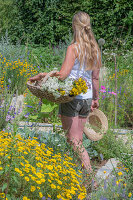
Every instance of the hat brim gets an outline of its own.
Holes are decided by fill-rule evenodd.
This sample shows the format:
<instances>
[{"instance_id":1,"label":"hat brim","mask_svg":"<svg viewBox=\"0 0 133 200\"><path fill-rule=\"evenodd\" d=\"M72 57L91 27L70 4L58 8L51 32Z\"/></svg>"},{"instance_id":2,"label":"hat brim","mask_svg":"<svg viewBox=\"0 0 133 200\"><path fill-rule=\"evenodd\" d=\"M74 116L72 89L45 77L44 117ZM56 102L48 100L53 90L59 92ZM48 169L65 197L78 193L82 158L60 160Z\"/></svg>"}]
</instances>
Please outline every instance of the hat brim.
<instances>
[{"instance_id":1,"label":"hat brim","mask_svg":"<svg viewBox=\"0 0 133 200\"><path fill-rule=\"evenodd\" d=\"M98 109L94 109L94 111L89 114L87 118L87 121L84 127L84 132L89 139L93 141L97 141L101 139L108 129L108 122L107 118L104 113L100 110Z\"/></svg>"}]
</instances>

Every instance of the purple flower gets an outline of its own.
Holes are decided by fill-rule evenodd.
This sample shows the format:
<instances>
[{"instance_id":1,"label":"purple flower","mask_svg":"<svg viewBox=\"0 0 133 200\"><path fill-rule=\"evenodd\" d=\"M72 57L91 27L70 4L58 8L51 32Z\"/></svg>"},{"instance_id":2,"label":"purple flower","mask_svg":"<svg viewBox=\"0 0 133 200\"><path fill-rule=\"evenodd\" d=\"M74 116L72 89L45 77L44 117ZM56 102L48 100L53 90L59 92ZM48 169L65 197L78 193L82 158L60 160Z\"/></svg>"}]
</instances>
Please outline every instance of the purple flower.
<instances>
[{"instance_id":1,"label":"purple flower","mask_svg":"<svg viewBox=\"0 0 133 200\"><path fill-rule=\"evenodd\" d=\"M104 181L104 190L108 189L107 188L107 183L105 179Z\"/></svg>"},{"instance_id":2,"label":"purple flower","mask_svg":"<svg viewBox=\"0 0 133 200\"><path fill-rule=\"evenodd\" d=\"M102 99L105 99L106 97L107 96L102 96Z\"/></svg>"},{"instance_id":3,"label":"purple flower","mask_svg":"<svg viewBox=\"0 0 133 200\"><path fill-rule=\"evenodd\" d=\"M18 114L22 112L22 108L21 107L18 111Z\"/></svg>"},{"instance_id":4,"label":"purple flower","mask_svg":"<svg viewBox=\"0 0 133 200\"><path fill-rule=\"evenodd\" d=\"M7 130L10 130L10 127L8 127Z\"/></svg>"},{"instance_id":5,"label":"purple flower","mask_svg":"<svg viewBox=\"0 0 133 200\"><path fill-rule=\"evenodd\" d=\"M29 118L28 117L30 113L26 113L28 114L24 115L25 118Z\"/></svg>"},{"instance_id":6,"label":"purple flower","mask_svg":"<svg viewBox=\"0 0 133 200\"><path fill-rule=\"evenodd\" d=\"M109 200L105 197L101 196L100 199L101 200Z\"/></svg>"},{"instance_id":7,"label":"purple flower","mask_svg":"<svg viewBox=\"0 0 133 200\"><path fill-rule=\"evenodd\" d=\"M31 108L33 107L29 105L28 105L25 106Z\"/></svg>"},{"instance_id":8,"label":"purple flower","mask_svg":"<svg viewBox=\"0 0 133 200\"><path fill-rule=\"evenodd\" d=\"M45 66L48 68L49 68L49 66Z\"/></svg>"},{"instance_id":9,"label":"purple flower","mask_svg":"<svg viewBox=\"0 0 133 200\"><path fill-rule=\"evenodd\" d=\"M116 186L116 176L113 180L112 185L115 186Z\"/></svg>"},{"instance_id":10,"label":"purple flower","mask_svg":"<svg viewBox=\"0 0 133 200\"><path fill-rule=\"evenodd\" d=\"M122 197L125 199L126 199L126 196L125 191L127 190L123 189Z\"/></svg>"},{"instance_id":11,"label":"purple flower","mask_svg":"<svg viewBox=\"0 0 133 200\"><path fill-rule=\"evenodd\" d=\"M42 200L46 200L45 195L44 197L43 195Z\"/></svg>"},{"instance_id":12,"label":"purple flower","mask_svg":"<svg viewBox=\"0 0 133 200\"><path fill-rule=\"evenodd\" d=\"M6 121L10 121L11 120L11 116L9 115L6 116Z\"/></svg>"},{"instance_id":13,"label":"purple flower","mask_svg":"<svg viewBox=\"0 0 133 200\"><path fill-rule=\"evenodd\" d=\"M27 113L26 115L24 115L25 118L29 118L28 117Z\"/></svg>"},{"instance_id":14,"label":"purple flower","mask_svg":"<svg viewBox=\"0 0 133 200\"><path fill-rule=\"evenodd\" d=\"M11 83L11 79L9 77L8 82Z\"/></svg>"},{"instance_id":15,"label":"purple flower","mask_svg":"<svg viewBox=\"0 0 133 200\"><path fill-rule=\"evenodd\" d=\"M100 154L101 160L103 161L104 160L103 155L104 154Z\"/></svg>"}]
</instances>

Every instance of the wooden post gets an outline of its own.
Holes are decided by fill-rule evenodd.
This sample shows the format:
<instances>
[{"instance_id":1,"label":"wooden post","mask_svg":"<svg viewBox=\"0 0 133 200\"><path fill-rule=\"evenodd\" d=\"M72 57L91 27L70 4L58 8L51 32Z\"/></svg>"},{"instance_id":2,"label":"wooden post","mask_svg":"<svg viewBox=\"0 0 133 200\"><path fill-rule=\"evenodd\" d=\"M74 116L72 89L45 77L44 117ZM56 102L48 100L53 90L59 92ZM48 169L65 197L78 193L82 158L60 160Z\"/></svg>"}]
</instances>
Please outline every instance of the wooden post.
<instances>
[{"instance_id":1,"label":"wooden post","mask_svg":"<svg viewBox=\"0 0 133 200\"><path fill-rule=\"evenodd\" d=\"M117 67L116 60L116 56L114 57L115 61L115 94L116 92L115 99L115 127L117 124Z\"/></svg>"}]
</instances>

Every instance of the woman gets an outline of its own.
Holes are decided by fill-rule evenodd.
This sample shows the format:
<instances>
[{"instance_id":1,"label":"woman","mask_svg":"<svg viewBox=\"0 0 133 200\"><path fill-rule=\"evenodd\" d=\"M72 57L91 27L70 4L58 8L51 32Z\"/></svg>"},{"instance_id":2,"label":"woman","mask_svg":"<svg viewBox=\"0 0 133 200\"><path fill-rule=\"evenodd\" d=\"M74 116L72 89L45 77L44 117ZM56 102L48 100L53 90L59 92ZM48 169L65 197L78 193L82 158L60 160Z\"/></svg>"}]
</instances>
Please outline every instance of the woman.
<instances>
[{"instance_id":1,"label":"woman","mask_svg":"<svg viewBox=\"0 0 133 200\"><path fill-rule=\"evenodd\" d=\"M90 111L96 109L99 105L98 101L99 89L99 73L101 65L101 57L99 48L92 31L90 22L90 18L88 14L84 12L79 12L74 15L72 22L72 26L74 34L73 36L73 40L70 46L68 46L65 59L61 67L60 71L53 75L56 76L61 80L65 80L66 76L75 79L81 77L85 78L89 86L88 90L86 94L81 94L75 97L73 101L66 103L60 104L59 111L60 116L61 114L61 118L63 129L68 132L66 135L69 143L73 146L74 151L77 151L82 163L83 167L90 173L92 172L92 169L89 156L86 150L82 145L83 133L83 129L88 115ZM40 74L30 79L31 81L38 80L44 77L47 73L40 73Z\"/></svg>"}]
</instances>

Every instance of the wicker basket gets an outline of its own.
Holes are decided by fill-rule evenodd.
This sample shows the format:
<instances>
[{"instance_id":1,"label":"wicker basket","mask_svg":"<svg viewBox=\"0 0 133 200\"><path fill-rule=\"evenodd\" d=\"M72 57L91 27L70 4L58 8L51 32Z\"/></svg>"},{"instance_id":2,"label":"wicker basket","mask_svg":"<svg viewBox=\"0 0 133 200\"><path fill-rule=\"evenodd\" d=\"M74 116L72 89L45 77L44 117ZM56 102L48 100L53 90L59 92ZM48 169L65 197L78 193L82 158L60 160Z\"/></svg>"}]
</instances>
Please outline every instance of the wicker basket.
<instances>
[{"instance_id":1,"label":"wicker basket","mask_svg":"<svg viewBox=\"0 0 133 200\"><path fill-rule=\"evenodd\" d=\"M53 94L45 90L45 91L41 89L42 81L41 79L40 81L36 81L34 85L29 81L27 82L27 86L31 93L39 98L43 99L47 99L48 100L59 104L61 103L65 103L73 100L74 98L75 97L65 96L60 96L59 98L55 98ZM48 73L43 80L43 84L45 83L50 76L51 75L56 72L54 71L52 71Z\"/></svg>"}]
</instances>

